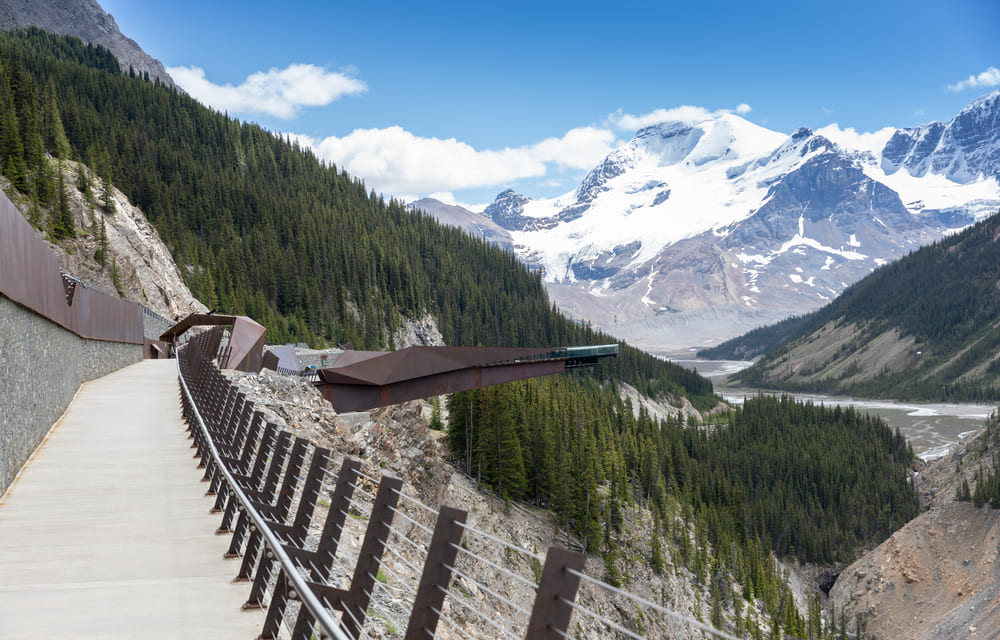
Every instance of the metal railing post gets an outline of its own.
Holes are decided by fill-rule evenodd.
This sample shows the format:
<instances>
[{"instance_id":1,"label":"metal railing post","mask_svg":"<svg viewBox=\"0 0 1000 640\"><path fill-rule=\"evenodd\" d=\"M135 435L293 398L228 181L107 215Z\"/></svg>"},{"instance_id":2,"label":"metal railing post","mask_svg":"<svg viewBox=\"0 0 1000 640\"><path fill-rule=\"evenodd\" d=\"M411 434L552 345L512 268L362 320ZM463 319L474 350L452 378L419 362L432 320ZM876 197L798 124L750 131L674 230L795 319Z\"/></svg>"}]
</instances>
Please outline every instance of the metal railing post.
<instances>
[{"instance_id":1,"label":"metal railing post","mask_svg":"<svg viewBox=\"0 0 1000 640\"><path fill-rule=\"evenodd\" d=\"M405 635L405 640L433 639L448 586L453 572L450 567L454 566L463 533L461 525L466 522L468 512L447 506L441 506L433 535L428 550Z\"/></svg>"},{"instance_id":2,"label":"metal railing post","mask_svg":"<svg viewBox=\"0 0 1000 640\"><path fill-rule=\"evenodd\" d=\"M558 640L564 637L569 625L572 609L569 603L574 601L581 579L573 571L580 573L584 570L586 558L585 554L556 547L550 547L547 554L526 634L524 640Z\"/></svg>"}]
</instances>

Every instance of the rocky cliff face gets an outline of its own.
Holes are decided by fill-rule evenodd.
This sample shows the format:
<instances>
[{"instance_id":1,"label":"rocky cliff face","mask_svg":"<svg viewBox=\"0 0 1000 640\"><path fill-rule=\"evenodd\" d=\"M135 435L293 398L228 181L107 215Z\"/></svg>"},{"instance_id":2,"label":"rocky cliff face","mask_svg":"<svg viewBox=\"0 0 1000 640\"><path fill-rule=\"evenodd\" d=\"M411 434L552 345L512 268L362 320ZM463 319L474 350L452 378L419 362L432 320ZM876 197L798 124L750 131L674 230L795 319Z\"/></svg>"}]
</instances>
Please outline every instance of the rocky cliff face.
<instances>
[{"instance_id":1,"label":"rocky cliff face","mask_svg":"<svg viewBox=\"0 0 1000 640\"><path fill-rule=\"evenodd\" d=\"M112 52L119 60L122 70L126 72L131 68L140 74L148 73L151 80L158 80L168 86L174 86L173 81L160 61L146 54L136 42L121 33L113 17L102 9L96 0L0 0L0 31L35 26L52 33L75 36L86 42L103 46Z\"/></svg>"},{"instance_id":2,"label":"rocky cliff face","mask_svg":"<svg viewBox=\"0 0 1000 640\"><path fill-rule=\"evenodd\" d=\"M904 169L914 176L924 176L930 173L943 175L953 182L967 184L985 176L1000 176L1000 92L993 92L972 102L948 123L934 122L922 127L903 129L896 132L886 145L882 155L882 167L888 174Z\"/></svg>"},{"instance_id":3,"label":"rocky cliff face","mask_svg":"<svg viewBox=\"0 0 1000 640\"><path fill-rule=\"evenodd\" d=\"M117 189L113 189L114 211L106 211L78 189L72 186L67 189L69 205L77 231L77 237L48 244L58 258L63 271L79 279L85 286L141 304L170 320L178 319L194 312L204 312L208 309L190 293L169 251L141 210L136 207ZM29 221L36 217L37 226L45 228L48 214L32 210L4 179L0 184ZM84 166L72 161L63 161L63 182L68 185L76 185L79 170L94 178ZM98 251L102 248L101 233L106 237L106 253L102 266ZM99 185L92 180L91 193L98 193ZM44 231L38 231L43 238L49 239Z\"/></svg>"}]
</instances>

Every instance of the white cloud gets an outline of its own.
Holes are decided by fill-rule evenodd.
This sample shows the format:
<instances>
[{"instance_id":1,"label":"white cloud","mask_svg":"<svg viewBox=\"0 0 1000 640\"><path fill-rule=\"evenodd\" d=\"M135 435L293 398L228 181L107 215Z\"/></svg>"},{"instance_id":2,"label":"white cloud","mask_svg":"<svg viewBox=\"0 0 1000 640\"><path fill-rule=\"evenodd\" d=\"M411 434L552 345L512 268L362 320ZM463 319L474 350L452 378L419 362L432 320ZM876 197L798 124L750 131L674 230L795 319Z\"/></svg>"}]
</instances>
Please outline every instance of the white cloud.
<instances>
[{"instance_id":1,"label":"white cloud","mask_svg":"<svg viewBox=\"0 0 1000 640\"><path fill-rule=\"evenodd\" d=\"M967 79L946 87L950 91L957 92L972 88L977 88L992 87L1000 85L1000 69L992 66L985 71L977 75L970 75Z\"/></svg>"},{"instance_id":2,"label":"white cloud","mask_svg":"<svg viewBox=\"0 0 1000 640\"><path fill-rule=\"evenodd\" d=\"M836 122L814 131L815 133L825 137L844 148L865 151L870 151L877 156L897 129L886 127L877 131L860 133L851 127L842 130Z\"/></svg>"},{"instance_id":3,"label":"white cloud","mask_svg":"<svg viewBox=\"0 0 1000 640\"><path fill-rule=\"evenodd\" d=\"M561 138L549 138L529 147L529 152L541 161L575 169L591 169L596 163L601 161L614 147L615 137L612 131L591 127L573 128Z\"/></svg>"},{"instance_id":4,"label":"white cloud","mask_svg":"<svg viewBox=\"0 0 1000 640\"><path fill-rule=\"evenodd\" d=\"M734 113L741 115L749 113L752 109L750 105L745 103L741 103L733 109L723 109L712 111L699 106L685 105L668 109L660 108L646 114L638 115L623 113L621 109L608 116L608 121L612 127L621 130L636 130L648 126L671 121L678 121L690 124L694 124L723 114Z\"/></svg>"},{"instance_id":5,"label":"white cloud","mask_svg":"<svg viewBox=\"0 0 1000 640\"><path fill-rule=\"evenodd\" d=\"M608 120L615 128L623 130L634 130L668 121L678 121L692 123L703 121L712 117L712 113L705 108L689 105L683 105L669 109L660 108L644 115L625 114L619 109L616 113L609 115Z\"/></svg>"},{"instance_id":6,"label":"white cloud","mask_svg":"<svg viewBox=\"0 0 1000 640\"><path fill-rule=\"evenodd\" d=\"M313 139L306 136L292 136L301 143L312 147L317 155L362 178L379 191L389 194L416 194L495 186L521 179L545 176L550 166L589 170L614 148L615 138L611 131L590 127L572 129L560 138L549 138L532 145L498 150L478 150L466 143L453 138L445 139L420 137L398 126L380 129L358 129L343 137L332 136L322 139Z\"/></svg>"},{"instance_id":7,"label":"white cloud","mask_svg":"<svg viewBox=\"0 0 1000 640\"><path fill-rule=\"evenodd\" d=\"M219 85L208 80L203 69L196 67L169 67L168 72L185 91L204 104L217 110L239 113L256 113L269 115L284 119L294 118L303 107L326 105L343 96L362 93L368 89L364 82L343 73L328 71L312 64L293 64L284 69L273 68L268 71L254 73L236 87L231 84Z\"/></svg>"}]
</instances>

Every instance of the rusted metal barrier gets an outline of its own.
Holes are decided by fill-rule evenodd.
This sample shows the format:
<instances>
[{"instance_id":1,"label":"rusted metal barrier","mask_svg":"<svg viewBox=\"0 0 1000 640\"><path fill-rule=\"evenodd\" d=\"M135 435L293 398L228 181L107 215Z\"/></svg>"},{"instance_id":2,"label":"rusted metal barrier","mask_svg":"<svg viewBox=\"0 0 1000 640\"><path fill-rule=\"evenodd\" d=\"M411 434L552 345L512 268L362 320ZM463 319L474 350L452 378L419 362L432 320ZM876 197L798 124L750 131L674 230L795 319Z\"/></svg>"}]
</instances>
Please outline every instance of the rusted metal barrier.
<instances>
[{"instance_id":1,"label":"rusted metal barrier","mask_svg":"<svg viewBox=\"0 0 1000 640\"><path fill-rule=\"evenodd\" d=\"M380 582L385 553L393 554L418 572L407 623L400 626L407 640L434 638L444 610L466 526L466 512L449 507L421 507L437 516L433 531L405 515L397 503L404 489L400 479L383 474L373 494L361 488L361 482L374 480L362 474L360 461L346 458L335 473L332 453L265 422L261 413L223 376L211 360L217 352L221 329L213 329L191 339L178 353L182 406L210 494L217 496L213 511L224 514L217 533L233 534L227 557L242 557L236 579L252 584L245 607L268 609L260 638L278 638L283 627L293 640L317 638L355 639L366 634L366 625L372 624L373 593ZM549 550L532 610L522 637L531 640L565 637L579 581L572 573L583 570L584 555L563 550ZM397 514L432 535L426 547L407 540L427 553L420 570L389 545L391 534L399 536ZM364 539L352 567L344 564L341 541L349 516L359 509L362 494L372 499ZM335 585L335 567L352 574L346 589ZM314 522L321 499L328 508L324 523ZM320 534L309 535L313 524Z\"/></svg>"},{"instance_id":2,"label":"rusted metal barrier","mask_svg":"<svg viewBox=\"0 0 1000 640\"><path fill-rule=\"evenodd\" d=\"M0 193L0 293L12 300L84 338L143 345L143 312L141 306L78 285L77 279L62 274L57 258L4 194Z\"/></svg>"}]
</instances>

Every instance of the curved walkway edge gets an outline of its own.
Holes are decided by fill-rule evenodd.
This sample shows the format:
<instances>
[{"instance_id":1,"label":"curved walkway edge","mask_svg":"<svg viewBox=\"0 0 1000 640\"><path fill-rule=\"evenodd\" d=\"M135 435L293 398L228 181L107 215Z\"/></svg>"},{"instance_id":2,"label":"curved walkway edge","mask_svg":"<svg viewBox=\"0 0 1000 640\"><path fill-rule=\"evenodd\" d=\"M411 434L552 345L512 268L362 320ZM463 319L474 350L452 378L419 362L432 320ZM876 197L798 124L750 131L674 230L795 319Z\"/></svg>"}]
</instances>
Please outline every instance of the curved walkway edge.
<instances>
[{"instance_id":1,"label":"curved walkway edge","mask_svg":"<svg viewBox=\"0 0 1000 640\"><path fill-rule=\"evenodd\" d=\"M238 561L222 558L230 539L213 534L222 516L209 514L214 499L208 496L180 415L176 363L171 360L146 360L85 384L66 412L0 504L0 638L252 638L258 635L263 619L262 612L240 610L248 592L248 585L231 582L239 568ZM39 393L44 393L44 379L39 379Z\"/></svg>"}]
</instances>

